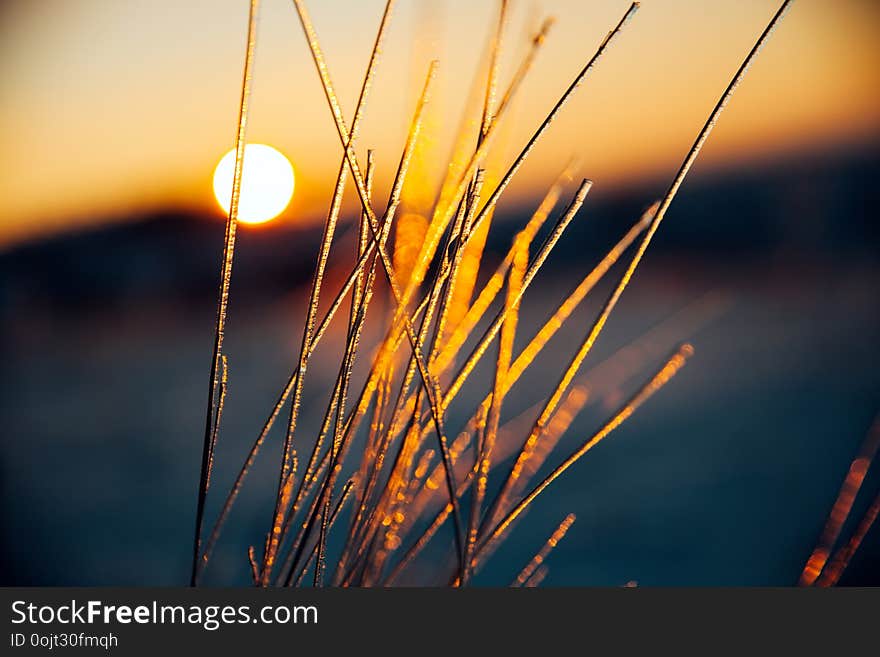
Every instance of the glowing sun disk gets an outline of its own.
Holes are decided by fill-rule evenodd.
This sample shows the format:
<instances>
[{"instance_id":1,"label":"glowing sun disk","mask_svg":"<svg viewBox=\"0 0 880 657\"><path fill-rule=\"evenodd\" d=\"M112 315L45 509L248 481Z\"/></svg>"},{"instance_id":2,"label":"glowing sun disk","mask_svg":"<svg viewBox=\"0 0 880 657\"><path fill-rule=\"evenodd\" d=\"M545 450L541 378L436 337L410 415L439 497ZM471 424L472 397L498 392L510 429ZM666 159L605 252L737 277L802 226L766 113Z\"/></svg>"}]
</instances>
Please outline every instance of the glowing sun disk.
<instances>
[{"instance_id":1,"label":"glowing sun disk","mask_svg":"<svg viewBox=\"0 0 880 657\"><path fill-rule=\"evenodd\" d=\"M247 144L245 150L238 210L238 218L241 222L255 224L264 223L276 217L286 208L292 197L294 189L294 172L291 164L285 156L273 147L262 144ZM217 165L213 176L213 189L217 201L226 214L230 210L235 164L235 149L226 153Z\"/></svg>"}]
</instances>

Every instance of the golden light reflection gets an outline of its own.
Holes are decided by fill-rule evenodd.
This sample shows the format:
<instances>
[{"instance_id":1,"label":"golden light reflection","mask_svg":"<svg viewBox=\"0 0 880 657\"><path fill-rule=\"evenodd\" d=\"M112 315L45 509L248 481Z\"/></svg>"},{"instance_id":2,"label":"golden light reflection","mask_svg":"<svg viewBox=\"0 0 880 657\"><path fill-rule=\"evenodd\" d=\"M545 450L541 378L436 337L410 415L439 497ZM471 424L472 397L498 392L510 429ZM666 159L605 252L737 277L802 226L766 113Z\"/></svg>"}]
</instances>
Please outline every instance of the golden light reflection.
<instances>
[{"instance_id":1,"label":"golden light reflection","mask_svg":"<svg viewBox=\"0 0 880 657\"><path fill-rule=\"evenodd\" d=\"M835 564L835 574L827 575L824 570L834 547L849 516L871 463L880 449L880 417L873 424L861 447L858 456L853 460L814 550L807 562L798 582L799 586L812 586L821 575L825 579L831 579L836 582L845 566L840 563ZM857 529L854 539L861 543ZM866 518L870 518L872 512L870 508ZM869 519L869 527L873 520ZM873 509L875 517L877 511Z\"/></svg>"}]
</instances>

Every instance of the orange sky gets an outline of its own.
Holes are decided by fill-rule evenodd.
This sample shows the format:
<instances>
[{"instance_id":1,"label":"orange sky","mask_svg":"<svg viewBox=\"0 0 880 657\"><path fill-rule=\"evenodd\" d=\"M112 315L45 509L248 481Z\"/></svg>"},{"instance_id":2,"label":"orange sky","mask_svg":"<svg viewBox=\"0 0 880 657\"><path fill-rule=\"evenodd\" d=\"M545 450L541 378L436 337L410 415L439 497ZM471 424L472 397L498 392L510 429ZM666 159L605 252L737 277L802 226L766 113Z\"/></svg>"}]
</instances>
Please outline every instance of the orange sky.
<instances>
[{"instance_id":1,"label":"orange sky","mask_svg":"<svg viewBox=\"0 0 880 657\"><path fill-rule=\"evenodd\" d=\"M215 162L233 145L247 7L247 0L40 0L13 0L0 8L0 130L2 134L0 192L7 206L0 224L0 246L161 206L214 207L210 181ZM634 20L561 115L511 186L508 204L544 188L571 155L582 157L584 174L606 189L661 172L671 175L735 69L776 8L776 0L645 0ZM798 0L731 103L703 154L703 170L798 148L873 141L880 135L880 4L870 0ZM359 149L376 148L380 189L388 185L402 147L408 117L430 56L441 60L433 120L441 153L447 152L495 11L495 2L473 0L399 1L360 134ZM299 26L289 0L263 0L249 140L272 144L287 154L297 170L297 193L280 222L313 218L326 209L341 150ZM518 149L629 4L627 0L515 0L507 37L506 72L510 72L527 28L539 15L552 14L559 19L520 97L503 144L510 155ZM313 0L309 6L346 110L350 115L385 0Z\"/></svg>"}]
</instances>

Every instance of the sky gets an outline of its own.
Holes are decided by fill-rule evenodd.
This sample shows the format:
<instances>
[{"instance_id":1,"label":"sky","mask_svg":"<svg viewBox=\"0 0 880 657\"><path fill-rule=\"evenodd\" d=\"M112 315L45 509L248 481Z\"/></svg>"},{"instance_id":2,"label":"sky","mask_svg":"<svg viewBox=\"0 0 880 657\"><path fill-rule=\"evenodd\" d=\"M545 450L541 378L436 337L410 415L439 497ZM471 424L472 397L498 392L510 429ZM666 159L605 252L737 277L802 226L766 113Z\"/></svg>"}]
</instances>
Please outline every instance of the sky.
<instances>
[{"instance_id":1,"label":"sky","mask_svg":"<svg viewBox=\"0 0 880 657\"><path fill-rule=\"evenodd\" d=\"M214 166L234 142L248 0L8 0L0 5L0 133L0 193L6 205L0 224L0 247L169 207L220 214L210 187ZM515 179L505 203L517 203L540 193L573 155L599 189L616 189L640 180L671 177L726 84L779 4L769 0L645 0L637 15L552 126ZM781 154L880 143L880 4L870 0L797 0L730 104L700 159L704 172L769 160ZM403 145L407 124L430 59L439 59L437 84L428 121L434 176L441 172L497 11L497 3L487 0L398 0L367 107L357 150L376 149L378 190L388 189ZM289 0L262 0L248 141L272 144L291 159L297 176L296 195L279 222L316 222L326 210L342 151L300 26ZM503 48L502 87L525 50L525 37L544 15L558 18L497 143L496 162L509 162L628 6L627 0L513 0ZM308 4L345 112L350 117L385 0L312 0Z\"/></svg>"}]
</instances>

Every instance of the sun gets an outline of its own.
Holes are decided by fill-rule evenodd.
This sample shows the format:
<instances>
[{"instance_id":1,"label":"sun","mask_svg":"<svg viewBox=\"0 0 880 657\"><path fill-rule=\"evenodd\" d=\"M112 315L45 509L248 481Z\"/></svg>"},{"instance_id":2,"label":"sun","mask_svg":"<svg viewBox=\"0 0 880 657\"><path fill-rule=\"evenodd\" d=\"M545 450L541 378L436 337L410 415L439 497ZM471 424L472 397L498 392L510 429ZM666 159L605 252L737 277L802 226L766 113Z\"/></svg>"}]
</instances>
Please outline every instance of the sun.
<instances>
[{"instance_id":1,"label":"sun","mask_svg":"<svg viewBox=\"0 0 880 657\"><path fill-rule=\"evenodd\" d=\"M245 223L254 224L264 223L278 216L288 206L294 191L294 173L292 165L284 155L273 147L263 144L247 144L245 148L238 212L238 220ZM213 188L216 199L226 214L229 214L235 166L235 149L226 153L216 166L213 179Z\"/></svg>"}]
</instances>

